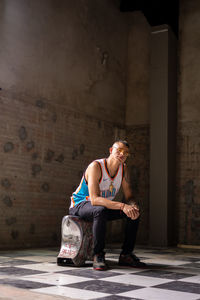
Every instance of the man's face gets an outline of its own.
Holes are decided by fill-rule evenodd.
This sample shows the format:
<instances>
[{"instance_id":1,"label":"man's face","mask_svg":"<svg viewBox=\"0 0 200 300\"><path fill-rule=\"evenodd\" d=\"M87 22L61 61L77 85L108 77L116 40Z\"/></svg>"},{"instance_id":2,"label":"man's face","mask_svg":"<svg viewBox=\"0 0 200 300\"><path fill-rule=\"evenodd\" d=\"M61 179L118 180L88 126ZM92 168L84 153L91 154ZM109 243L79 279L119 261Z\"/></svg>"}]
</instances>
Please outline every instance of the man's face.
<instances>
[{"instance_id":1,"label":"man's face","mask_svg":"<svg viewBox=\"0 0 200 300\"><path fill-rule=\"evenodd\" d=\"M111 149L111 153L113 157L114 158L120 162L120 163L124 163L129 155L130 155L129 150L129 148L124 145L125 144L118 142L120 143L115 143Z\"/></svg>"}]
</instances>

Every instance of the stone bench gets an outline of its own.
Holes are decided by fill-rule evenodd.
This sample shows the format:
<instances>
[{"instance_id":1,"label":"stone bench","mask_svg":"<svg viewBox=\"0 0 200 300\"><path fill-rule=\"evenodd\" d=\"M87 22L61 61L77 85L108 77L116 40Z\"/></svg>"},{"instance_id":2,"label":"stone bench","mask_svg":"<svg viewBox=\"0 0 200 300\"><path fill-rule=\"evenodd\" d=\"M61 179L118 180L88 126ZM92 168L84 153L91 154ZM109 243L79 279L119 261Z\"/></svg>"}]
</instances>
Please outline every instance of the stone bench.
<instances>
[{"instance_id":1,"label":"stone bench","mask_svg":"<svg viewBox=\"0 0 200 300\"><path fill-rule=\"evenodd\" d=\"M61 248L59 253L57 257L57 264L63 266L71 265L78 266L83 266L86 260L93 260L93 246L92 223L79 218L76 216L68 215L63 217L62 221L61 238Z\"/></svg>"}]
</instances>

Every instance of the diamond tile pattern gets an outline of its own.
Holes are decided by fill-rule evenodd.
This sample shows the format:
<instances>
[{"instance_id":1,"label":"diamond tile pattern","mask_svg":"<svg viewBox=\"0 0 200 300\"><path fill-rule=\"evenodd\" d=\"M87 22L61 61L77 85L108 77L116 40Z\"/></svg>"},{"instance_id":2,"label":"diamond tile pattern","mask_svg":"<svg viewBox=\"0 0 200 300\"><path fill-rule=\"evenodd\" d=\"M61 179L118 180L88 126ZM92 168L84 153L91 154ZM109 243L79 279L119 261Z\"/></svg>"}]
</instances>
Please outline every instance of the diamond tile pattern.
<instances>
[{"instance_id":1,"label":"diamond tile pattern","mask_svg":"<svg viewBox=\"0 0 200 300\"><path fill-rule=\"evenodd\" d=\"M143 300L141 299L153 300L157 299L164 300L176 299L185 300L200 300L200 273L199 269L200 261L200 253L176 248L159 249L137 248L135 254L143 260L148 266L142 269L136 268L127 268L118 266L119 249L107 250L106 260L109 266L109 271L93 271L91 262L86 263L86 266L78 268L72 266L68 267L57 266L56 259L59 249L46 249L0 252L0 285L8 285L31 291L37 293L68 297L72 299L101 300Z\"/></svg>"}]
</instances>

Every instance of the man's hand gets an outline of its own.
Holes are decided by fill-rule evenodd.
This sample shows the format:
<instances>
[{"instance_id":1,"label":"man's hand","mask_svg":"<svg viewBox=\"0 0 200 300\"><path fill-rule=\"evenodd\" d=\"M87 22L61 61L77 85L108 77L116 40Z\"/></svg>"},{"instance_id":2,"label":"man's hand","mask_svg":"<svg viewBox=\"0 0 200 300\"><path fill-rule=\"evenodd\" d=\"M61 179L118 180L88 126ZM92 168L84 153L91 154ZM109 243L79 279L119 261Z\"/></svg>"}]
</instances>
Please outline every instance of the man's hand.
<instances>
[{"instance_id":1,"label":"man's hand","mask_svg":"<svg viewBox=\"0 0 200 300\"><path fill-rule=\"evenodd\" d=\"M123 212L130 218L133 220L134 220L138 218L140 214L139 211L139 207L135 204L131 205L125 204L123 208Z\"/></svg>"}]
</instances>

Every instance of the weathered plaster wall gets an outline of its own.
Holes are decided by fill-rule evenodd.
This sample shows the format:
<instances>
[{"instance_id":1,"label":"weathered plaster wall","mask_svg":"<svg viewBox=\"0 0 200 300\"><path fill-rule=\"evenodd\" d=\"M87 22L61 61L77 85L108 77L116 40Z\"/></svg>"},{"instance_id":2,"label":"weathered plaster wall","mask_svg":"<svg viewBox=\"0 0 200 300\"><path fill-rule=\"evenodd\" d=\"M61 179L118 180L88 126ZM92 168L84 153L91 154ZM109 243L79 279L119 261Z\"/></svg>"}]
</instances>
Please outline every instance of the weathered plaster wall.
<instances>
[{"instance_id":1,"label":"weathered plaster wall","mask_svg":"<svg viewBox=\"0 0 200 300\"><path fill-rule=\"evenodd\" d=\"M188 0L180 0L180 7L179 35L178 48L179 69L178 78L178 116L177 145L177 196L175 206L178 210L178 229L179 233L177 243L199 245L200 243L200 183L200 156L200 104L199 100L200 88L199 84L200 70L199 38L200 22L200 4L198 0L186 1ZM144 212L139 232L138 243L148 241L148 210L149 190L148 186L149 180L149 78L150 39L149 34L150 29L143 16L138 12L133 14L131 21L133 22L129 29L128 52L127 75L127 98L126 115L127 137L133 146L132 151L135 155L129 163L134 170L135 177L136 193L139 200L143 202Z\"/></svg>"},{"instance_id":2,"label":"weathered plaster wall","mask_svg":"<svg viewBox=\"0 0 200 300\"><path fill-rule=\"evenodd\" d=\"M1 18L0 22L1 46L1 55L0 60L1 66L0 81L2 89L25 95L31 95L33 99L38 98L44 98L53 103L68 105L79 111L83 111L106 120L116 120L122 124L124 120L124 84L127 37L125 20L113 0L105 2L95 1L61 1L57 3L47 0L41 1L10 0L1 2ZM26 97L26 102L32 104L31 100Z\"/></svg>"},{"instance_id":3,"label":"weathered plaster wall","mask_svg":"<svg viewBox=\"0 0 200 300\"><path fill-rule=\"evenodd\" d=\"M124 15L120 13L114 0L106 1L69 1L29 0L1 0L0 5L0 88L0 107L1 115L0 138L0 226L1 248L45 246L59 244L59 239L62 216L68 212L69 198L73 190L80 180L83 172L88 163L97 158L108 154L108 146L112 144L115 138L124 136L125 99L125 79L127 48L127 23Z\"/></svg>"},{"instance_id":4,"label":"weathered plaster wall","mask_svg":"<svg viewBox=\"0 0 200 300\"><path fill-rule=\"evenodd\" d=\"M133 12L129 17L129 26L128 47L127 70L126 102L126 126L139 125L149 125L149 106L150 84L150 38L151 28L143 14L140 12Z\"/></svg>"},{"instance_id":5,"label":"weathered plaster wall","mask_svg":"<svg viewBox=\"0 0 200 300\"><path fill-rule=\"evenodd\" d=\"M196 0L189 1L183 0L180 3L180 31L179 54L180 59L179 66L179 90L178 113L178 144L177 159L178 163L177 168L177 192L179 219L179 243L184 244L189 244L200 245L200 160L200 103L199 99L200 95L200 87L199 83L200 73L200 38L199 34L200 28L200 2Z\"/></svg>"},{"instance_id":6,"label":"weathered plaster wall","mask_svg":"<svg viewBox=\"0 0 200 300\"><path fill-rule=\"evenodd\" d=\"M140 224L137 241L140 244L148 244L149 232L149 111L150 75L150 32L151 28L143 14L139 12L130 13L129 24L128 49L127 68L126 106L126 122L127 138L131 145L131 156L128 162L131 172L131 180L133 187L135 198L139 203L142 211Z\"/></svg>"},{"instance_id":7,"label":"weathered plaster wall","mask_svg":"<svg viewBox=\"0 0 200 300\"><path fill-rule=\"evenodd\" d=\"M133 126L127 127L127 134L128 140L131 146L131 155L127 162L130 169L130 175L132 186L134 193L135 199L138 203L140 207L141 213L140 224L137 239L137 244L148 244L149 240L149 142L150 144L149 137L149 127L147 126L137 125L139 126Z\"/></svg>"}]
</instances>

